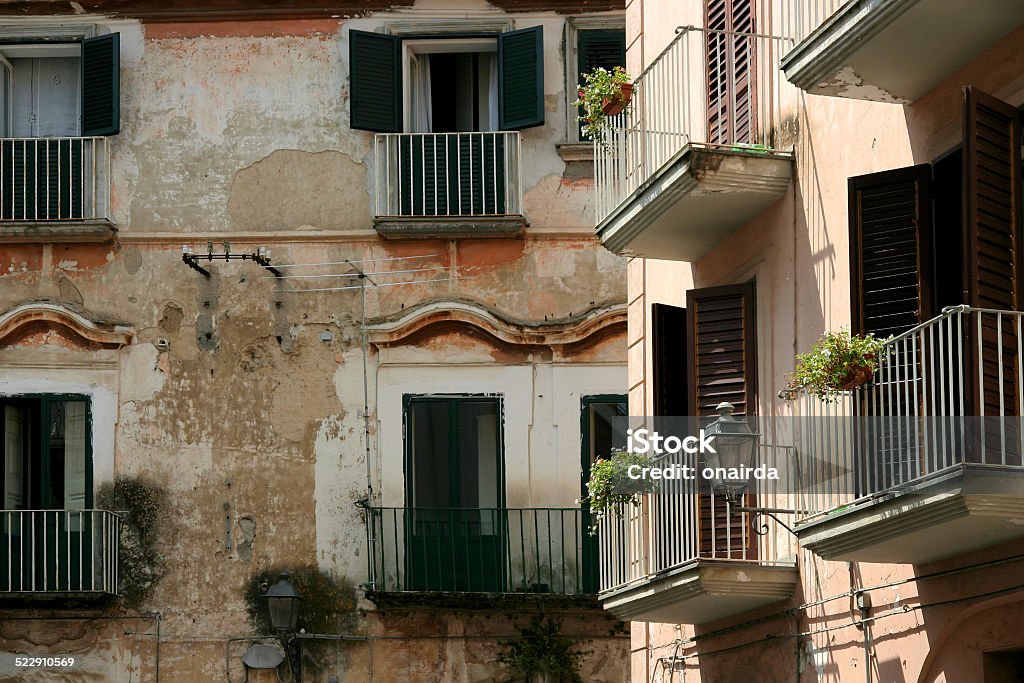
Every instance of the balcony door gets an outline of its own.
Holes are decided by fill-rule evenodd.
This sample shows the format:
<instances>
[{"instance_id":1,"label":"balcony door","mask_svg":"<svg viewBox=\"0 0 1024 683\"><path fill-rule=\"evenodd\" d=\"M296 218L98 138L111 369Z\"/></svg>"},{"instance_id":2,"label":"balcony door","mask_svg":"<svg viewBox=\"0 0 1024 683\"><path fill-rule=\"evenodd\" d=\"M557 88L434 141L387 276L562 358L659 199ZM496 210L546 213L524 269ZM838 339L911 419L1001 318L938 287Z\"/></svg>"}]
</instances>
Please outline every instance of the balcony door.
<instances>
[{"instance_id":1,"label":"balcony door","mask_svg":"<svg viewBox=\"0 0 1024 683\"><path fill-rule=\"evenodd\" d=\"M592 466L598 458L608 458L613 450L626 448L626 419L629 413L626 395L596 395L582 398L581 432L583 449L582 462L581 500L588 495L587 486ZM583 551L580 572L582 580L581 593L597 593L599 586L600 551L597 537L586 532L592 524L589 507L583 504L581 529L585 530L582 536Z\"/></svg>"},{"instance_id":2,"label":"balcony door","mask_svg":"<svg viewBox=\"0 0 1024 683\"><path fill-rule=\"evenodd\" d=\"M500 398L488 396L413 396L406 398L405 414L407 503L406 526L406 584L409 590L432 591L502 592L507 582L506 521L504 510Z\"/></svg>"},{"instance_id":3,"label":"balcony door","mask_svg":"<svg viewBox=\"0 0 1024 683\"><path fill-rule=\"evenodd\" d=\"M7 397L0 400L3 436L3 480L2 541L0 545L0 567L11 571L0 571L0 591L53 590L58 586L74 588L91 582L93 565L91 517L88 513L63 513L88 509L93 505L90 404L85 396L44 396Z\"/></svg>"}]
</instances>

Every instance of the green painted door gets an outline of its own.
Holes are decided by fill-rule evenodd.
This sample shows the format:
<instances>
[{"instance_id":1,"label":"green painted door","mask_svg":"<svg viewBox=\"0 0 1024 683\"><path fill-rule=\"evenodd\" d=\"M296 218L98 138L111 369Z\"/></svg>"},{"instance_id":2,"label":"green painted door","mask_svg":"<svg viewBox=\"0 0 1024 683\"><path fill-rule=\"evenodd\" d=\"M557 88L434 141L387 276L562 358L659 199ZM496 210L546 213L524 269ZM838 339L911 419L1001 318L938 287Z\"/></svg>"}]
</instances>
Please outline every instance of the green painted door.
<instances>
[{"instance_id":1,"label":"green painted door","mask_svg":"<svg viewBox=\"0 0 1024 683\"><path fill-rule=\"evenodd\" d=\"M581 422L582 446L582 465L581 499L587 495L587 483L593 463L599 458L608 458L613 450L626 448L625 419L628 415L627 397L623 395L598 395L583 397ZM600 581L599 571L600 557L598 538L589 534L592 518L588 507L583 504L582 513L583 538L582 543L582 591L586 593L597 593Z\"/></svg>"},{"instance_id":2,"label":"green painted door","mask_svg":"<svg viewBox=\"0 0 1024 683\"><path fill-rule=\"evenodd\" d=\"M506 521L503 509L500 412L500 400L494 397L417 396L406 398L406 458L407 510L405 518L406 558L406 590L424 591L483 592L502 592L507 582Z\"/></svg>"}]
</instances>

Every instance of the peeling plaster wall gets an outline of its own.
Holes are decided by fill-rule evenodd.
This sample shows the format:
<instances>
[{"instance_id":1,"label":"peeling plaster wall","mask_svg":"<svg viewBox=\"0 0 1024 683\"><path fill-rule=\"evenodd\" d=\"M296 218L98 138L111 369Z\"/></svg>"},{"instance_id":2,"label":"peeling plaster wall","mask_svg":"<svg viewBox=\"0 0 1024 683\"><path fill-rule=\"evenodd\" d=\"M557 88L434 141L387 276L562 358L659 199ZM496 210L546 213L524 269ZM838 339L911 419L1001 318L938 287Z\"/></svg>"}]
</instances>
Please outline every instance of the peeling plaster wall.
<instances>
[{"instance_id":1,"label":"peeling plaster wall","mask_svg":"<svg viewBox=\"0 0 1024 683\"><path fill-rule=\"evenodd\" d=\"M564 17L546 12L516 13L516 27L544 24L547 126L523 131L524 189L531 227L514 239L383 241L371 230L372 134L348 129L347 29L379 27L384 19L452 18L450 3L358 19L172 24L81 18L122 34L122 133L112 139L112 203L119 233L111 243L0 243L0 313L27 301L46 300L134 328L133 342L118 350L82 350L56 330L0 348L0 394L75 392L92 397L96 488L119 474L144 476L168 489L170 504L162 534L169 569L146 608L161 613L160 681L225 680L225 647L232 681L244 680L239 658L245 648L226 639L251 635L241 591L252 572L282 562L312 562L357 584L366 579L366 527L355 503L367 490L359 292L294 293L252 262L208 263L209 279L182 264L181 245L230 242L232 254L271 246L275 263L311 263L430 255L415 264L466 278L366 291L366 317L387 317L427 300L472 301L528 326L577 317L590 309L625 302L624 261L601 248L591 232L591 180L566 178L554 144L565 139ZM506 390L534 426L522 443L506 443L506 453L544 465L547 479L518 474L509 497L539 505L571 505L579 495L579 396L625 392L625 335L620 325L584 344L530 356L469 331L368 352L371 479L376 495L401 501L402 483L391 466L394 433L395 407L380 382L464 391L492 372L495 390ZM99 644L85 658L80 680L155 679L155 623L101 608L74 622ZM0 608L0 652L49 651L65 646L60 631L47 643L31 635L51 622L13 620L25 610ZM341 653L323 652L333 671L365 676L365 653L353 646ZM585 664L621 674L627 644L620 639ZM497 677L492 648L480 665L470 653L454 681ZM445 616L454 634L448 652L480 647L458 638L475 616ZM365 618L364 630L414 634L419 626ZM478 1L459 11L493 18L506 16ZM493 633L504 638L511 622L501 621ZM542 424L541 411L559 423Z\"/></svg>"}]
</instances>

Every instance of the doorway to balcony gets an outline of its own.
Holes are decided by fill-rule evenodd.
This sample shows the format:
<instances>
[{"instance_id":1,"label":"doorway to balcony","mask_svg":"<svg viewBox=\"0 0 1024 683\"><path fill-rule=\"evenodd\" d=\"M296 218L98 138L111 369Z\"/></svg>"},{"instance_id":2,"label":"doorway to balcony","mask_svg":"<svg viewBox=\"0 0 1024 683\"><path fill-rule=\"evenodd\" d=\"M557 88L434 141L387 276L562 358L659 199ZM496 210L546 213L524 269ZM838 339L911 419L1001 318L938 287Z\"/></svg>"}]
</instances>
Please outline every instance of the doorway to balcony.
<instances>
[{"instance_id":1,"label":"doorway to balcony","mask_svg":"<svg viewBox=\"0 0 1024 683\"><path fill-rule=\"evenodd\" d=\"M507 583L507 552L501 420L501 398L493 396L406 396L404 413L407 510L405 520L407 590L422 591L500 592Z\"/></svg>"},{"instance_id":2,"label":"doorway to balcony","mask_svg":"<svg viewBox=\"0 0 1024 683\"><path fill-rule=\"evenodd\" d=\"M90 402L87 397L74 395L8 396L0 400L3 453L2 488L3 500L0 554L0 592L75 591L92 584L95 560L93 556L92 471Z\"/></svg>"},{"instance_id":3,"label":"doorway to balcony","mask_svg":"<svg viewBox=\"0 0 1024 683\"><path fill-rule=\"evenodd\" d=\"M626 418L628 414L627 396L622 395L595 395L582 398L581 431L582 452L581 467L581 501L588 495L587 487L592 467L597 460L608 458L614 450L626 448ZM583 532L582 537L582 593L597 593L600 585L600 556L598 538L589 534L589 530L593 522L589 507L584 503L581 516Z\"/></svg>"}]
</instances>

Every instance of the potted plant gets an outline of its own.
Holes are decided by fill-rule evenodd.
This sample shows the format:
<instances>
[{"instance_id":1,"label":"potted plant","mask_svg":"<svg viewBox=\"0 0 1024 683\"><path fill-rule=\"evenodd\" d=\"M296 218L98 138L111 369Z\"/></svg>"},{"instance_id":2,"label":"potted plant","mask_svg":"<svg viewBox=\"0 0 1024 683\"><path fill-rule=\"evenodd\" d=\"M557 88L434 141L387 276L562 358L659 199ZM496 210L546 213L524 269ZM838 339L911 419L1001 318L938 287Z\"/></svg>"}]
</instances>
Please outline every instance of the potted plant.
<instances>
[{"instance_id":1,"label":"potted plant","mask_svg":"<svg viewBox=\"0 0 1024 683\"><path fill-rule=\"evenodd\" d=\"M597 142L603 139L603 128L606 117L621 113L632 97L633 88L632 79L622 67L615 67L610 71L599 67L583 75L585 85L578 89L578 99L574 104L583 110L578 118L582 124L581 133Z\"/></svg>"},{"instance_id":2,"label":"potted plant","mask_svg":"<svg viewBox=\"0 0 1024 683\"><path fill-rule=\"evenodd\" d=\"M587 495L583 500L591 512L590 535L596 535L600 522L611 513L621 516L623 504L631 504L637 508L640 504L640 495L656 491L656 483L648 477L629 477L630 466L637 465L640 469L652 467L652 460L647 456L628 452L624 450L614 450L607 459L599 458L592 465L587 486Z\"/></svg>"},{"instance_id":3,"label":"potted plant","mask_svg":"<svg viewBox=\"0 0 1024 683\"><path fill-rule=\"evenodd\" d=\"M837 332L826 331L809 353L797 355L795 369L788 377L789 396L794 396L796 390L805 389L827 402L832 400L843 391L849 391L869 381L878 367L878 358L888 340L876 339L872 334L854 335L844 328Z\"/></svg>"}]
</instances>

